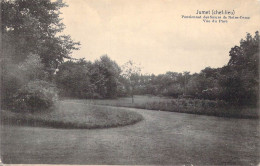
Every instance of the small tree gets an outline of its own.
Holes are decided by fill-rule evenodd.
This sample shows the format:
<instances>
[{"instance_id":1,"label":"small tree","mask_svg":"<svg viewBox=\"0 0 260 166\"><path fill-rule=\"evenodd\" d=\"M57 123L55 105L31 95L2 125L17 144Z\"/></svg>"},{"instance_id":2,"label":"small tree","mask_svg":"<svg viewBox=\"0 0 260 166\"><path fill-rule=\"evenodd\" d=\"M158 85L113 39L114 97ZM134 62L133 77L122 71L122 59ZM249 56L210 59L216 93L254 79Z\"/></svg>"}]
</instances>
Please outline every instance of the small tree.
<instances>
[{"instance_id":1,"label":"small tree","mask_svg":"<svg viewBox=\"0 0 260 166\"><path fill-rule=\"evenodd\" d=\"M134 103L134 94L137 84L138 86L141 71L141 67L132 61L131 60L127 62L122 66L123 73L122 71L122 75L127 81L128 79L128 82L130 86L129 88L132 99L132 103Z\"/></svg>"}]
</instances>

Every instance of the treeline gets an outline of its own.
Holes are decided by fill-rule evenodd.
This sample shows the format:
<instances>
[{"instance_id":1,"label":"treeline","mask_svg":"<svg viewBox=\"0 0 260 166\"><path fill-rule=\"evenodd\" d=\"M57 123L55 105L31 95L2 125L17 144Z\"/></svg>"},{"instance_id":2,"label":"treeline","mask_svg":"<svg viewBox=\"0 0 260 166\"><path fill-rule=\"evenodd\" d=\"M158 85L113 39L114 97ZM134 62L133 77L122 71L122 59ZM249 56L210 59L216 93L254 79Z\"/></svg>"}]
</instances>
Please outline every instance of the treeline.
<instances>
[{"instance_id":1,"label":"treeline","mask_svg":"<svg viewBox=\"0 0 260 166\"><path fill-rule=\"evenodd\" d=\"M53 2L49 0L3 0L1 3L1 13L2 21L1 28L2 38L1 67L2 71L1 78L1 104L2 108L18 110L36 110L49 108L57 99L59 94L62 97L85 98L114 98L124 96L131 96L139 94L146 94L168 96L178 98L184 97L217 100L224 100L237 105L256 105L258 100L259 84L259 34L257 31L254 36L247 34L246 38L241 40L240 45L232 48L229 53L230 57L228 64L221 68L214 69L209 67L204 69L199 73L191 74L188 72L181 73L169 72L159 75L141 75L140 68L130 61L121 67L106 55L102 57L94 62L87 61L83 59L76 60L71 57L72 51L79 49L79 43L72 41L68 35L60 35L64 28L64 26L59 16L59 9L67 5L59 1Z\"/></svg>"},{"instance_id":2,"label":"treeline","mask_svg":"<svg viewBox=\"0 0 260 166\"><path fill-rule=\"evenodd\" d=\"M223 100L236 105L255 105L258 103L259 91L259 34L257 31L253 37L248 33L245 39L241 39L239 46L234 46L229 53L230 59L227 65L221 68L212 68L208 67L204 69L199 73L191 74L188 72L181 73L169 72L157 76L153 75L148 75L140 76L138 80L138 84L135 89L135 94L147 94L177 97L183 97L216 100Z\"/></svg>"},{"instance_id":3,"label":"treeline","mask_svg":"<svg viewBox=\"0 0 260 166\"><path fill-rule=\"evenodd\" d=\"M63 63L59 68L56 78L58 87L62 89L62 93L72 97L89 98L112 98L121 96L140 95L156 95L167 96L177 98L192 98L212 100L223 100L236 105L256 105L258 101L259 83L259 33L256 31L254 38L249 34L247 34L246 38L240 41L240 46L236 46L231 49L229 54L230 58L228 64L221 68L212 68L208 67L204 69L199 73L191 74L188 72L181 73L173 72L168 72L164 74L157 75L141 75L139 71L133 71L138 66L134 66L132 62L130 66L119 67L118 65L107 56L103 56L98 60L93 63L86 61L82 59L74 62L70 61Z\"/></svg>"},{"instance_id":4,"label":"treeline","mask_svg":"<svg viewBox=\"0 0 260 166\"><path fill-rule=\"evenodd\" d=\"M248 33L245 39L241 39L240 46L236 46L232 48L229 53L230 59L227 65L221 68L213 69L208 67L202 70L199 74L195 74L191 75L186 72L183 76L186 81L183 85L183 94L188 95L199 98L210 99L218 99L225 100L229 102L234 104L245 105L256 105L258 101L259 89L259 34L260 33L256 32L254 38ZM169 88L166 92L173 92Z\"/></svg>"}]
</instances>

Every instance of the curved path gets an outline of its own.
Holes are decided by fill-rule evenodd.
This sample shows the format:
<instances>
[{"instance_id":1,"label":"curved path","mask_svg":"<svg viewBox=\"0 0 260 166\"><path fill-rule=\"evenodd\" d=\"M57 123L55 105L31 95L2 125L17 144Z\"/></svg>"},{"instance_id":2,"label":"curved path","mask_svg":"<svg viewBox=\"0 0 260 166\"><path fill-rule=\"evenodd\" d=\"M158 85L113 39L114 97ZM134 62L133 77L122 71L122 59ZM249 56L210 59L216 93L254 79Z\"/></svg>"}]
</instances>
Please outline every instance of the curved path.
<instances>
[{"instance_id":1,"label":"curved path","mask_svg":"<svg viewBox=\"0 0 260 166\"><path fill-rule=\"evenodd\" d=\"M1 126L1 154L3 162L16 164L20 163L27 164L157 164L173 164L222 165L226 164L231 165L256 165L260 160L259 147L258 120L238 119L234 119L168 112L164 112L125 108L129 110L138 112L144 116L144 120L134 125L122 127L106 129L84 130L71 130L30 127L8 126L7 125ZM70 103L74 105L79 103Z\"/></svg>"}]
</instances>

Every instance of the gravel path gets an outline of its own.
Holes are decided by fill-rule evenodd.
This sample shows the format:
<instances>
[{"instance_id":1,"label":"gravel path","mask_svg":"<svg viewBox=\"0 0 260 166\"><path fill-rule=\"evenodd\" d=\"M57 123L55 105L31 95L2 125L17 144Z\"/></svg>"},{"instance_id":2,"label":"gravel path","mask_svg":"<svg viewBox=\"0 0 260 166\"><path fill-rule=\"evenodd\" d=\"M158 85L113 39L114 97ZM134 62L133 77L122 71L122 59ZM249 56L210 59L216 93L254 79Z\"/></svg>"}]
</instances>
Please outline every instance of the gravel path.
<instances>
[{"instance_id":1,"label":"gravel path","mask_svg":"<svg viewBox=\"0 0 260 166\"><path fill-rule=\"evenodd\" d=\"M128 110L135 111L143 115L144 120L134 125L122 127L105 129L82 130L68 129L58 129L31 127L9 126L5 125L1 126L1 155L3 163L22 164L132 164L172 164L221 165L255 165L260 162L259 143L259 120L239 119L234 119L168 112L153 111L137 109L123 108Z\"/></svg>"}]
</instances>

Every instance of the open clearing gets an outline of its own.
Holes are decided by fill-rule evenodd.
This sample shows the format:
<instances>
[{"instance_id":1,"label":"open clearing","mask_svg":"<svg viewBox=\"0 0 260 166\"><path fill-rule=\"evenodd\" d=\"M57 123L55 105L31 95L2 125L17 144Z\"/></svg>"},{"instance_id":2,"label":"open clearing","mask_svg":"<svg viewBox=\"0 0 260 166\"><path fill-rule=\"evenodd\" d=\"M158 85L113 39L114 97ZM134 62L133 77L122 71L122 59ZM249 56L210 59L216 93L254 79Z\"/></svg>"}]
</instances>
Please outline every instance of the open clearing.
<instances>
[{"instance_id":1,"label":"open clearing","mask_svg":"<svg viewBox=\"0 0 260 166\"><path fill-rule=\"evenodd\" d=\"M123 127L104 129L57 129L32 127L1 125L1 152L3 163L7 163L17 164L21 163L26 164L197 164L202 165L206 164L219 165L229 164L230 165L256 165L259 161L260 157L259 152L259 135L258 120L250 119L234 119L197 115L171 112L153 111L129 108L121 108L131 111L137 112L144 116L144 120L133 125ZM71 105L80 103L73 103L73 101L66 101Z\"/></svg>"}]
</instances>

